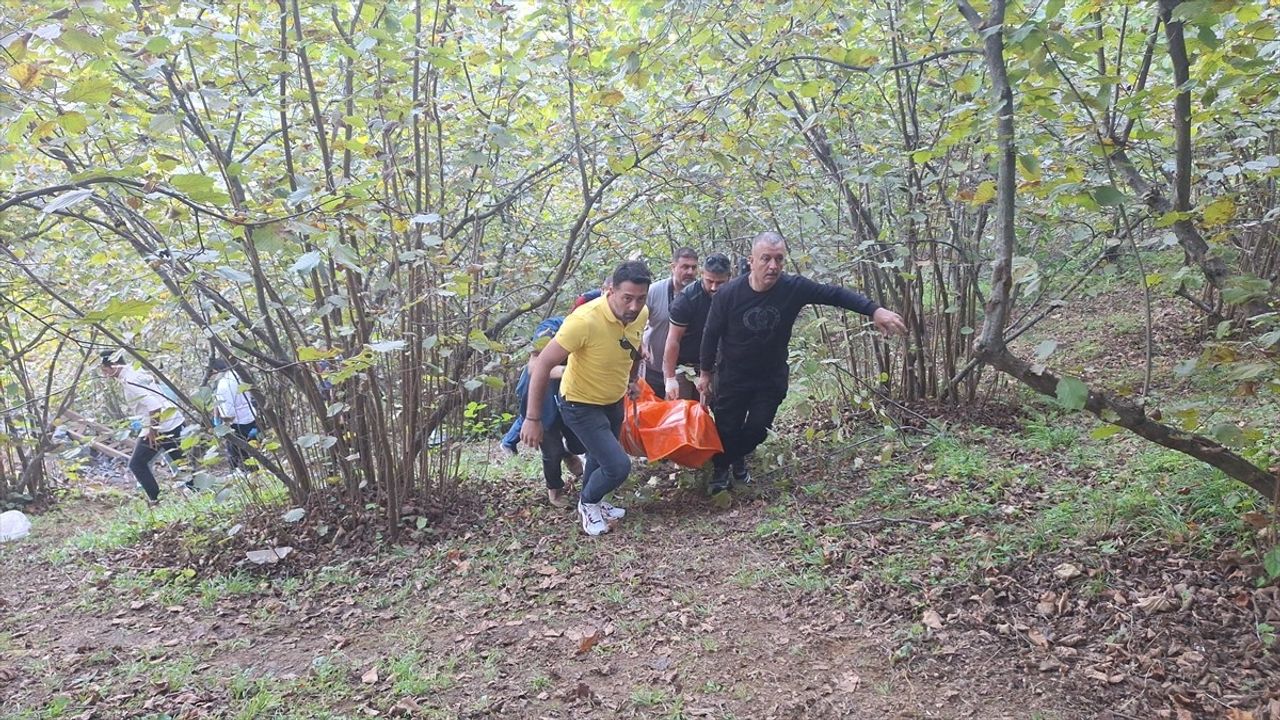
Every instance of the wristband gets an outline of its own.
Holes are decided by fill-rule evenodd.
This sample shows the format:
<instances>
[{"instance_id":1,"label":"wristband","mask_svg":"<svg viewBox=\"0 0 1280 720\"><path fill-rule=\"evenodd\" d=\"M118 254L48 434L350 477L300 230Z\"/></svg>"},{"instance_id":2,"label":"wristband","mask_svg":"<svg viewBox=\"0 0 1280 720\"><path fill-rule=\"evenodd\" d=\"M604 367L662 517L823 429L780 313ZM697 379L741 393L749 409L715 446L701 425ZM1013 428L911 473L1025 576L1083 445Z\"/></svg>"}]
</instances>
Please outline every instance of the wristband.
<instances>
[{"instance_id":1,"label":"wristband","mask_svg":"<svg viewBox=\"0 0 1280 720\"><path fill-rule=\"evenodd\" d=\"M524 422L541 422L541 418L532 418L526 417Z\"/></svg>"}]
</instances>

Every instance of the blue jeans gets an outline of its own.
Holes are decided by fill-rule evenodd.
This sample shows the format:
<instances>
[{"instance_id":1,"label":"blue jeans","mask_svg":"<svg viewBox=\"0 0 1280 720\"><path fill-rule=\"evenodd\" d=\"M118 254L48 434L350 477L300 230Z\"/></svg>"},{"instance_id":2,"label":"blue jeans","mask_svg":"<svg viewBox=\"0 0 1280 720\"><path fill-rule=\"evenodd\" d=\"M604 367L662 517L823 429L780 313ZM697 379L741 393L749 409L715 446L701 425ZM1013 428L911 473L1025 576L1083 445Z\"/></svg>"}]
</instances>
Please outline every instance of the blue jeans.
<instances>
[{"instance_id":1,"label":"blue jeans","mask_svg":"<svg viewBox=\"0 0 1280 720\"><path fill-rule=\"evenodd\" d=\"M517 415L510 428L501 440L501 444L509 448L514 449L518 447L520 433L523 425L524 419L522 415Z\"/></svg>"},{"instance_id":2,"label":"blue jeans","mask_svg":"<svg viewBox=\"0 0 1280 720\"><path fill-rule=\"evenodd\" d=\"M513 450L518 448L520 432L522 428L527 403L529 380L529 373L527 365L519 377L515 390L518 402L518 412L510 428L502 439L501 444Z\"/></svg>"},{"instance_id":3,"label":"blue jeans","mask_svg":"<svg viewBox=\"0 0 1280 720\"><path fill-rule=\"evenodd\" d=\"M574 433L586 451L585 478L580 496L580 503L597 503L624 483L631 469L631 460L620 444L618 437L623 419L623 404L621 400L610 405L595 405L573 402L562 399L560 403L560 415L566 427Z\"/></svg>"},{"instance_id":4,"label":"blue jeans","mask_svg":"<svg viewBox=\"0 0 1280 720\"><path fill-rule=\"evenodd\" d=\"M517 382L516 391L518 402L518 414L511 427L500 442L504 445L514 449L518 446L520 433L527 410L529 382L529 372L526 366ZM560 379L550 379L544 398L541 419L544 428L549 428L559 422L559 412L556 398L559 393Z\"/></svg>"}]
</instances>

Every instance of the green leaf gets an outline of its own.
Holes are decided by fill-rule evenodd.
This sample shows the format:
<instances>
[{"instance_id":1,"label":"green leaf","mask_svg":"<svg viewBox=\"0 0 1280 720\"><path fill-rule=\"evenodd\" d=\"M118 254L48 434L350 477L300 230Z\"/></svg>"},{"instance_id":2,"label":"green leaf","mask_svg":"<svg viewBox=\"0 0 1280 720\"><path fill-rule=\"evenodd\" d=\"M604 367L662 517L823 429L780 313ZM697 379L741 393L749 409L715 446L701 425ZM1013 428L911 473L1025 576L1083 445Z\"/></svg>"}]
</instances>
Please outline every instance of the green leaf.
<instances>
[{"instance_id":1,"label":"green leaf","mask_svg":"<svg viewBox=\"0 0 1280 720\"><path fill-rule=\"evenodd\" d=\"M1257 339L1257 343L1260 347L1268 349L1280 342L1280 329L1276 329L1262 335Z\"/></svg>"},{"instance_id":2,"label":"green leaf","mask_svg":"<svg viewBox=\"0 0 1280 720\"><path fill-rule=\"evenodd\" d=\"M88 122L85 116L81 113L73 111L68 111L59 116L58 121L64 131L71 135L78 135L86 130L88 126Z\"/></svg>"},{"instance_id":3,"label":"green leaf","mask_svg":"<svg viewBox=\"0 0 1280 720\"><path fill-rule=\"evenodd\" d=\"M1269 550L1263 558L1263 565L1269 580L1273 581L1280 577L1280 544Z\"/></svg>"},{"instance_id":4,"label":"green leaf","mask_svg":"<svg viewBox=\"0 0 1280 720\"><path fill-rule=\"evenodd\" d=\"M88 53L95 55L105 53L107 49L106 44L99 38L79 30L73 29L65 29L58 39L58 44L72 51Z\"/></svg>"},{"instance_id":5,"label":"green leaf","mask_svg":"<svg viewBox=\"0 0 1280 720\"><path fill-rule=\"evenodd\" d=\"M1190 219L1192 213L1186 212L1169 211L1161 215L1153 225L1158 228L1164 228L1169 227L1180 221Z\"/></svg>"},{"instance_id":6,"label":"green leaf","mask_svg":"<svg viewBox=\"0 0 1280 720\"><path fill-rule=\"evenodd\" d=\"M97 77L86 77L77 82L64 94L63 99L68 102L77 102L89 104L103 104L109 101L114 91L114 87L109 79Z\"/></svg>"},{"instance_id":7,"label":"green leaf","mask_svg":"<svg viewBox=\"0 0 1280 720\"><path fill-rule=\"evenodd\" d=\"M1234 424L1225 422L1213 425L1209 431L1209 435L1218 442L1229 447L1241 447L1245 441L1244 433L1239 427Z\"/></svg>"},{"instance_id":8,"label":"green leaf","mask_svg":"<svg viewBox=\"0 0 1280 720\"><path fill-rule=\"evenodd\" d=\"M969 202L973 206L978 206L989 202L996 197L997 191L994 181L988 180L980 183L974 193L973 199Z\"/></svg>"},{"instance_id":9,"label":"green leaf","mask_svg":"<svg viewBox=\"0 0 1280 720\"><path fill-rule=\"evenodd\" d=\"M1037 345L1034 352L1036 360L1040 362L1044 361L1056 351L1059 343L1053 339L1046 339Z\"/></svg>"},{"instance_id":10,"label":"green leaf","mask_svg":"<svg viewBox=\"0 0 1280 720\"><path fill-rule=\"evenodd\" d=\"M1088 398L1088 387L1077 378L1065 376L1059 379L1056 390L1057 399L1062 406L1074 410L1083 410Z\"/></svg>"},{"instance_id":11,"label":"green leaf","mask_svg":"<svg viewBox=\"0 0 1280 720\"><path fill-rule=\"evenodd\" d=\"M1246 275L1238 275L1228 278L1226 285L1222 292L1222 298L1227 304L1240 305L1255 300L1264 299L1269 295L1271 287L1268 281L1254 276Z\"/></svg>"},{"instance_id":12,"label":"green leaf","mask_svg":"<svg viewBox=\"0 0 1280 720\"><path fill-rule=\"evenodd\" d=\"M155 55L159 55L172 47L172 43L167 37L161 36L156 36L149 39L143 47L145 51Z\"/></svg>"},{"instance_id":13,"label":"green leaf","mask_svg":"<svg viewBox=\"0 0 1280 720\"><path fill-rule=\"evenodd\" d=\"M979 77L975 74L969 74L961 77L954 82L952 86L957 92L963 95L972 95L979 89Z\"/></svg>"},{"instance_id":14,"label":"green leaf","mask_svg":"<svg viewBox=\"0 0 1280 720\"><path fill-rule=\"evenodd\" d=\"M1204 225L1209 228L1217 227L1230 221L1236 215L1236 207L1232 197L1222 197L1215 200L1204 208L1202 215Z\"/></svg>"},{"instance_id":15,"label":"green leaf","mask_svg":"<svg viewBox=\"0 0 1280 720\"><path fill-rule=\"evenodd\" d=\"M336 351L331 349L323 349L307 346L303 346L298 349L297 355L300 362L312 362L325 359L330 358L336 355Z\"/></svg>"},{"instance_id":16,"label":"green leaf","mask_svg":"<svg viewBox=\"0 0 1280 720\"><path fill-rule=\"evenodd\" d=\"M267 254L273 254L282 250L285 246L286 240L278 228L278 224L272 224L254 229L251 235L253 243L260 253Z\"/></svg>"},{"instance_id":17,"label":"green leaf","mask_svg":"<svg viewBox=\"0 0 1280 720\"><path fill-rule=\"evenodd\" d=\"M1101 206L1122 206L1126 201L1126 196L1120 191L1112 185L1107 185L1094 188L1091 193L1094 200Z\"/></svg>"},{"instance_id":18,"label":"green leaf","mask_svg":"<svg viewBox=\"0 0 1280 720\"><path fill-rule=\"evenodd\" d=\"M1107 424L1098 427L1091 431L1090 435L1092 439L1101 440L1109 438L1123 431L1123 427L1111 424Z\"/></svg>"},{"instance_id":19,"label":"green leaf","mask_svg":"<svg viewBox=\"0 0 1280 720\"><path fill-rule=\"evenodd\" d=\"M173 114L163 113L152 116L149 125L150 131L159 135L167 133L177 128L179 123L177 116Z\"/></svg>"},{"instance_id":20,"label":"green leaf","mask_svg":"<svg viewBox=\"0 0 1280 720\"><path fill-rule=\"evenodd\" d=\"M1238 382L1258 379L1259 378L1276 374L1277 370L1277 366L1273 363L1267 362L1254 362L1250 363L1240 363L1231 365L1230 370L1226 377L1229 380Z\"/></svg>"},{"instance_id":21,"label":"green leaf","mask_svg":"<svg viewBox=\"0 0 1280 720\"><path fill-rule=\"evenodd\" d=\"M194 200L199 196L205 195L211 192L214 186L214 178L201 174L178 174L170 178L170 184L177 190Z\"/></svg>"},{"instance_id":22,"label":"green leaf","mask_svg":"<svg viewBox=\"0 0 1280 720\"><path fill-rule=\"evenodd\" d=\"M106 307L101 310L88 313L82 318L86 322L94 323L127 318L146 318L154 307L153 303L141 300L125 300L111 299Z\"/></svg>"}]
</instances>

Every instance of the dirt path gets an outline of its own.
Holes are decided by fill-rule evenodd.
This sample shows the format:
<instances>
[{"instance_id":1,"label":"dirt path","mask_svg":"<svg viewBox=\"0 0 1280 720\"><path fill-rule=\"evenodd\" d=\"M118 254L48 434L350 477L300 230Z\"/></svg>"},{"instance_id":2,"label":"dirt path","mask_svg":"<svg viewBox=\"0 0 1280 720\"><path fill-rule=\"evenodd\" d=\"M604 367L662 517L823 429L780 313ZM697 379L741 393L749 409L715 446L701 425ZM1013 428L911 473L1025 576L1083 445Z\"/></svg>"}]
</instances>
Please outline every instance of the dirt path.
<instances>
[{"instance_id":1,"label":"dirt path","mask_svg":"<svg viewBox=\"0 0 1280 720\"><path fill-rule=\"evenodd\" d=\"M668 499L631 504L631 515L609 536L592 540L577 532L569 516L536 505L536 493L523 487L501 501L512 512L438 545L353 558L304 571L277 568L269 578L242 571L176 582L162 571L130 565L131 550L96 559L59 557L76 522L107 522L111 509L87 502L38 520L34 542L0 549L0 576L24 579L21 589L5 582L0 627L0 703L7 717L487 717L984 718L1073 717L1032 688L1011 687L997 657L990 666L928 676L892 660L893 623L875 622L855 612L841 587L810 585L752 535L767 509L765 501L747 501L721 512L696 495L670 487L659 493Z\"/></svg>"}]
</instances>

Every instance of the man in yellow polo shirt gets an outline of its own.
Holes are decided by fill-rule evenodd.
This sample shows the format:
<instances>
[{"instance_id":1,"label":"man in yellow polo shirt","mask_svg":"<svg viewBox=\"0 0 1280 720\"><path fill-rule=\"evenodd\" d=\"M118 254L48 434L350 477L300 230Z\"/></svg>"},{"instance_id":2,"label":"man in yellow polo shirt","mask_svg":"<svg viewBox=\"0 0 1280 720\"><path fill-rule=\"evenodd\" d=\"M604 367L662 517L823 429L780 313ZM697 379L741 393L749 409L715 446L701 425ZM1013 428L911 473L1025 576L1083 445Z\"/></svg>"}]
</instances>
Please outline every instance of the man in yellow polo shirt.
<instances>
[{"instance_id":1,"label":"man in yellow polo shirt","mask_svg":"<svg viewBox=\"0 0 1280 720\"><path fill-rule=\"evenodd\" d=\"M607 502L603 498L625 482L632 462L618 440L623 417L623 396L634 392L641 356L641 337L649 315L645 306L651 275L644 262L628 261L613 272L612 285L603 296L585 304L566 317L564 324L530 367L528 408L542 408L551 370L568 360L561 384L561 418L586 448L587 460L577 509L585 532L598 536L609 529L608 521L624 518L626 511ZM526 416L520 439L530 447L540 447L543 431L540 417Z\"/></svg>"}]
</instances>

